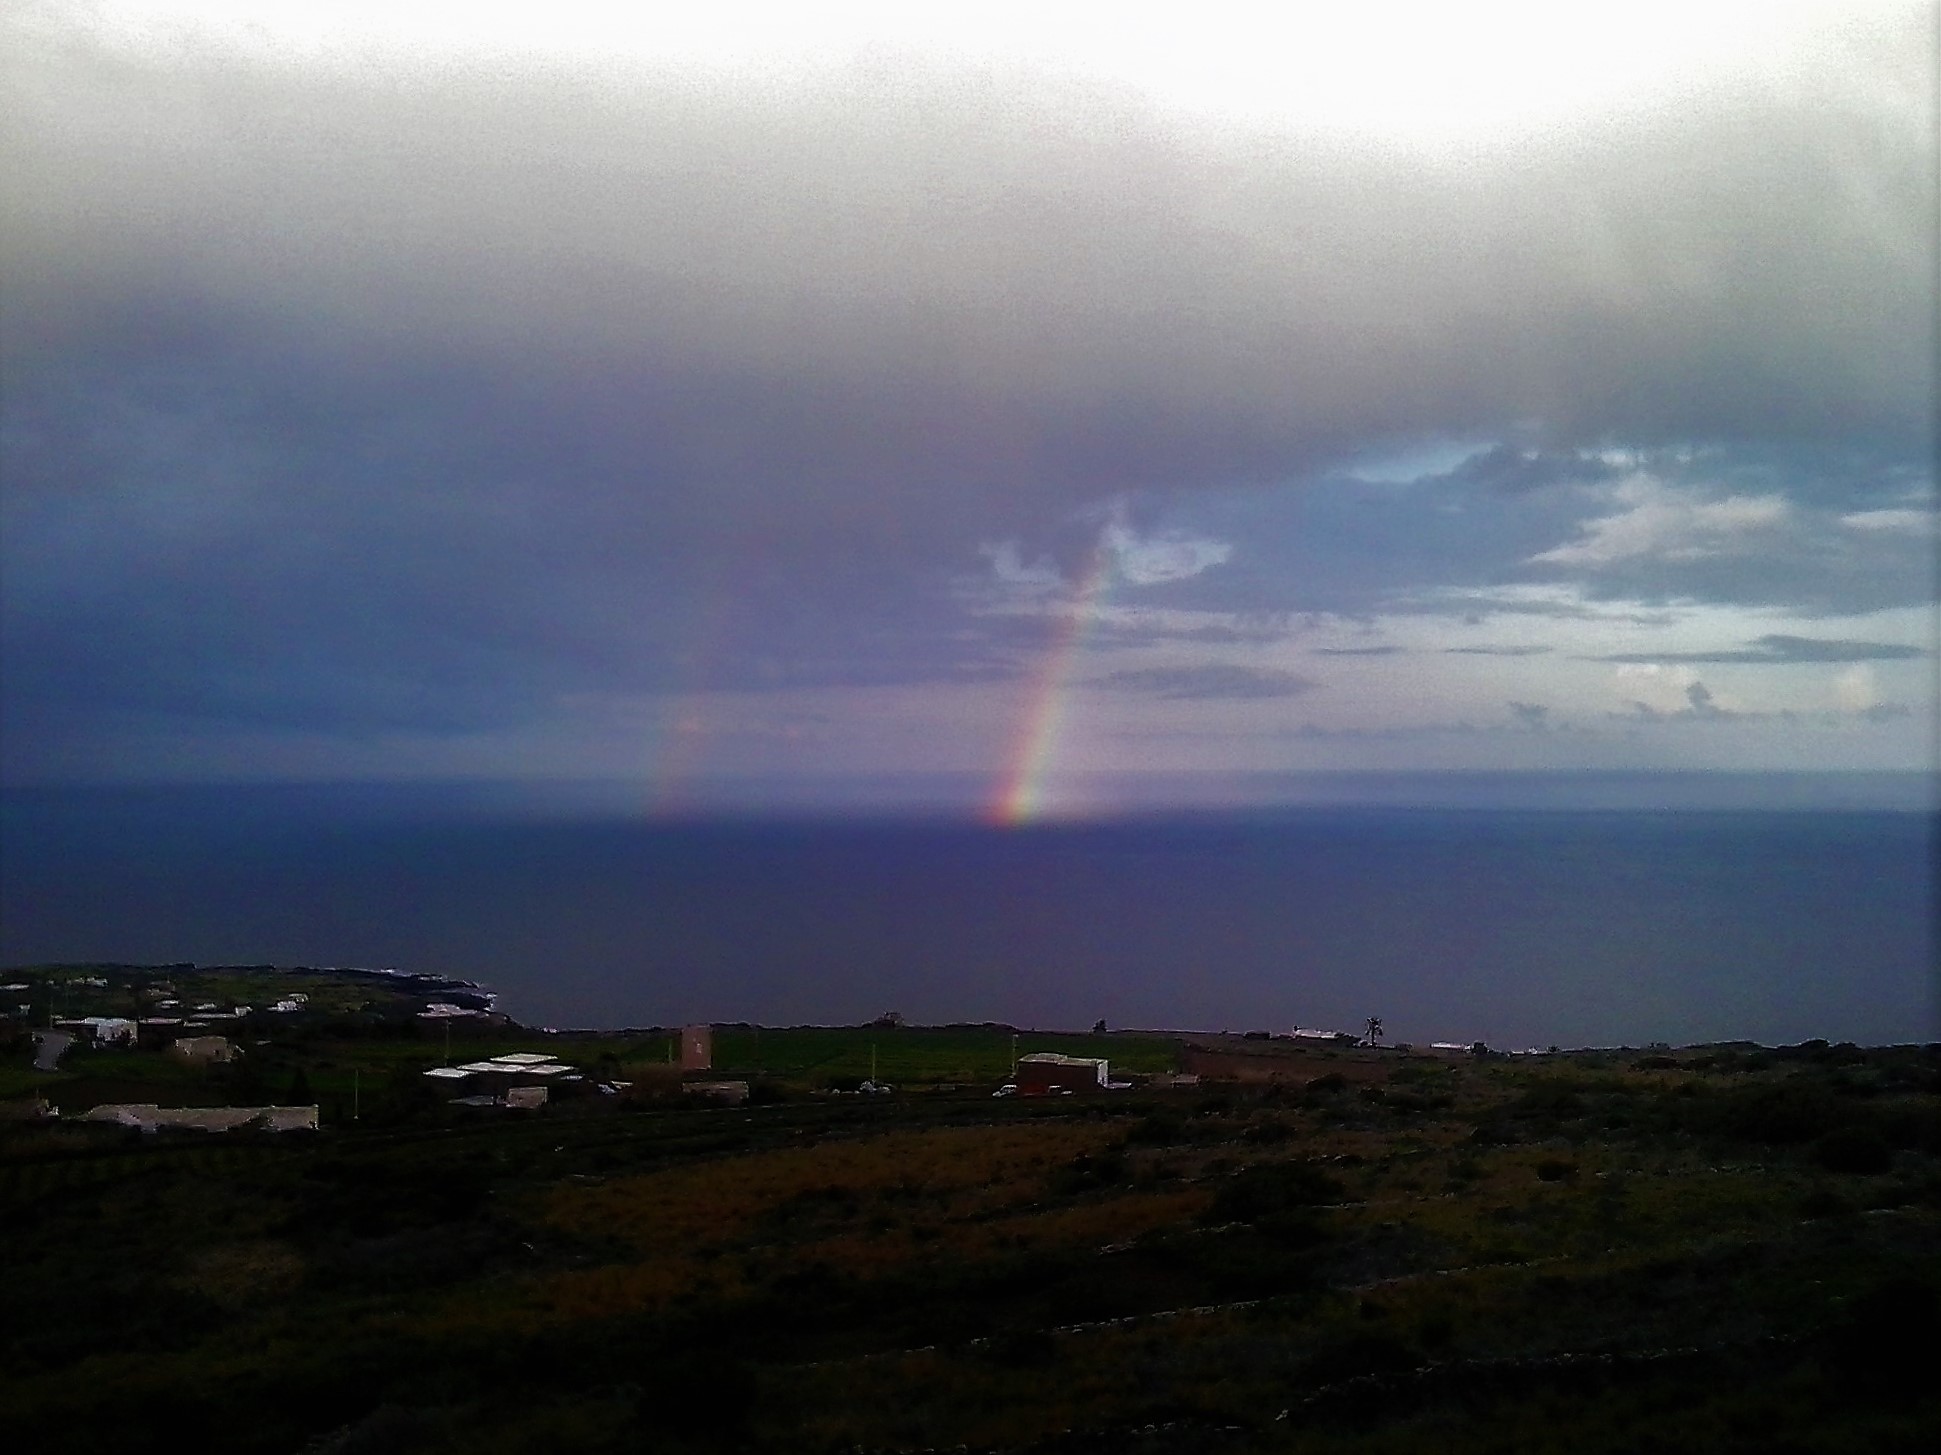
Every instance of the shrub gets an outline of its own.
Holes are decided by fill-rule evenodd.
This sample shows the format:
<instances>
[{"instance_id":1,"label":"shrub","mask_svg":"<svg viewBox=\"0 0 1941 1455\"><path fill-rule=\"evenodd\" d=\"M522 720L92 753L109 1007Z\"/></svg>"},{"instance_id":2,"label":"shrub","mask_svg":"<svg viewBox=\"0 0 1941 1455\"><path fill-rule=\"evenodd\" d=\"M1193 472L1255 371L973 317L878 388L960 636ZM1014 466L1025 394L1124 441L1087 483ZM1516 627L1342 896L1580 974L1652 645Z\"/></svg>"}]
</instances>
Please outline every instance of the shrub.
<instances>
[{"instance_id":1,"label":"shrub","mask_svg":"<svg viewBox=\"0 0 1941 1455\"><path fill-rule=\"evenodd\" d=\"M1719 1099L1712 1111L1716 1119L1713 1129L1731 1138L1770 1145L1797 1145L1832 1132L1852 1114L1841 1108L1824 1092L1816 1088L1781 1085L1738 1088Z\"/></svg>"},{"instance_id":2,"label":"shrub","mask_svg":"<svg viewBox=\"0 0 1941 1455\"><path fill-rule=\"evenodd\" d=\"M1159 1110L1146 1116L1126 1132L1127 1143L1158 1146L1176 1145L1186 1139L1179 1117Z\"/></svg>"},{"instance_id":3,"label":"shrub","mask_svg":"<svg viewBox=\"0 0 1941 1455\"><path fill-rule=\"evenodd\" d=\"M1398 1373L1414 1368L1418 1361L1417 1352L1402 1339L1386 1331L1373 1330L1355 1332L1320 1349L1307 1360L1303 1372L1307 1381L1315 1385L1329 1385L1365 1376Z\"/></svg>"},{"instance_id":4,"label":"shrub","mask_svg":"<svg viewBox=\"0 0 1941 1455\"><path fill-rule=\"evenodd\" d=\"M1831 1333L1833 1363L1847 1375L1879 1390L1891 1387L1905 1394L1924 1385L1931 1374L1932 1351L1941 1341L1941 1299L1933 1285L1915 1277L1890 1277L1855 1299Z\"/></svg>"},{"instance_id":5,"label":"shrub","mask_svg":"<svg viewBox=\"0 0 1941 1455\"><path fill-rule=\"evenodd\" d=\"M1219 1188L1205 1216L1210 1222L1255 1222L1274 1215L1339 1201L1345 1191L1341 1182L1309 1164L1296 1162L1270 1164L1246 1168Z\"/></svg>"},{"instance_id":6,"label":"shrub","mask_svg":"<svg viewBox=\"0 0 1941 1455\"><path fill-rule=\"evenodd\" d=\"M1871 1126L1857 1125L1839 1128L1820 1138L1813 1147L1814 1160L1829 1171L1855 1175L1880 1175L1893 1170L1893 1152L1879 1132Z\"/></svg>"},{"instance_id":7,"label":"shrub","mask_svg":"<svg viewBox=\"0 0 1941 1455\"><path fill-rule=\"evenodd\" d=\"M1802 1198L1799 1204L1799 1213L1803 1218L1816 1219L1841 1216L1853 1210L1845 1200L1828 1188L1814 1188Z\"/></svg>"}]
</instances>

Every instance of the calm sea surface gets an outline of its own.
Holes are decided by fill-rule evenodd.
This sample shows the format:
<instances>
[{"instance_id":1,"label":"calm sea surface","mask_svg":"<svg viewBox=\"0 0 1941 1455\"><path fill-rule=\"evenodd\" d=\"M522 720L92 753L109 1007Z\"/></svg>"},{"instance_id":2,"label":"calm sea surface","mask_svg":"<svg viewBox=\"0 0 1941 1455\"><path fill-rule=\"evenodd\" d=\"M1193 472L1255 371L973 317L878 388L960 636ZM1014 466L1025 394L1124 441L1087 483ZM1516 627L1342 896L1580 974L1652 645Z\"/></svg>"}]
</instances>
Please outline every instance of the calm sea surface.
<instances>
[{"instance_id":1,"label":"calm sea surface","mask_svg":"<svg viewBox=\"0 0 1941 1455\"><path fill-rule=\"evenodd\" d=\"M1328 807L1006 831L931 821L656 824L638 821L304 809L265 791L11 794L0 817L0 960L264 962L390 966L477 978L517 1017L541 1024L619 1026L697 1019L845 1023L895 1008L914 1020L1283 1030L1295 1023L1350 1028L1381 1014L1393 1040L1483 1040L1501 1047L1824 1037L1870 1043L1935 1039L1932 817L1892 812L1511 811Z\"/></svg>"}]
</instances>

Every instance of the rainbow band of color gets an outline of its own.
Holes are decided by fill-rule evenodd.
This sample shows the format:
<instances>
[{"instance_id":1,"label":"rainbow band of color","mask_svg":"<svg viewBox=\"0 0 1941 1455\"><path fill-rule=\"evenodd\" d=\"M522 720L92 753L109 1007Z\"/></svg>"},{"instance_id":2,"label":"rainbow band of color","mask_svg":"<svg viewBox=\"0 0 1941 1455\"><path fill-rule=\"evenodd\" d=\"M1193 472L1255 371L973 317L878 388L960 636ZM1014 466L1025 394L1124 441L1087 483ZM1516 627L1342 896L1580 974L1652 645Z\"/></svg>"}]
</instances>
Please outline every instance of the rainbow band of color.
<instances>
[{"instance_id":1,"label":"rainbow band of color","mask_svg":"<svg viewBox=\"0 0 1941 1455\"><path fill-rule=\"evenodd\" d=\"M990 823L1013 827L1030 822L1042 812L1049 770L1055 758L1070 701L1073 671L1082 652L1085 638L1099 615L1110 576L1111 551L1097 549L1030 689L1022 731L1001 781L1001 788L987 815Z\"/></svg>"}]
</instances>

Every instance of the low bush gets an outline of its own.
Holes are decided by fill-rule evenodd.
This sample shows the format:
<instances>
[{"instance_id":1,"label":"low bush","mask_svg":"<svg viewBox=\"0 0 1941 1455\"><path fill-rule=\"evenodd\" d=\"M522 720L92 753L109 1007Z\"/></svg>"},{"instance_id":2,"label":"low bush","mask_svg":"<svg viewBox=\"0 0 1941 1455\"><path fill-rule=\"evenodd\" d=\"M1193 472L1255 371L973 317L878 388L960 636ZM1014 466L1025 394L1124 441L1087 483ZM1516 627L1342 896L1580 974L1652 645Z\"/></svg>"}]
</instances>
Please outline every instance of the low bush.
<instances>
[{"instance_id":1,"label":"low bush","mask_svg":"<svg viewBox=\"0 0 1941 1455\"><path fill-rule=\"evenodd\" d=\"M1300 1208L1309 1208L1339 1201L1346 1191L1340 1181L1307 1163L1293 1162L1248 1167L1225 1182L1218 1190L1204 1217L1211 1223L1252 1222Z\"/></svg>"},{"instance_id":2,"label":"low bush","mask_svg":"<svg viewBox=\"0 0 1941 1455\"><path fill-rule=\"evenodd\" d=\"M1821 1137L1813 1146L1813 1158L1820 1166L1837 1173L1868 1176L1885 1174L1893 1169L1893 1151L1878 1130L1870 1126L1859 1125L1839 1128Z\"/></svg>"}]
</instances>

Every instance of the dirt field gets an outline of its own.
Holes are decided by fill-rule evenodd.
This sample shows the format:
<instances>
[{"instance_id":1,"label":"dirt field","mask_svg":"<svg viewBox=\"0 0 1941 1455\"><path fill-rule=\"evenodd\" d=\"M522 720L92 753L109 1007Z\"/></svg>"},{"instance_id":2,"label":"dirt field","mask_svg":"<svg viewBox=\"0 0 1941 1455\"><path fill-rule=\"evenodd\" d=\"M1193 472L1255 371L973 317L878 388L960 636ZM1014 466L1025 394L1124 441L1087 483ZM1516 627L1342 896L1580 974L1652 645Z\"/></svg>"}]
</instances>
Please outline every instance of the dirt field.
<instances>
[{"instance_id":1,"label":"dirt field","mask_svg":"<svg viewBox=\"0 0 1941 1455\"><path fill-rule=\"evenodd\" d=\"M1229 1081L1253 1084L1280 1082L1300 1085L1332 1074L1354 1084L1377 1084L1386 1081L1395 1067L1413 1058L1399 1051L1339 1046L1311 1046L1291 1041L1251 1039L1240 1036L1195 1034L1186 1036L1181 1056L1182 1070L1208 1081Z\"/></svg>"}]
</instances>

